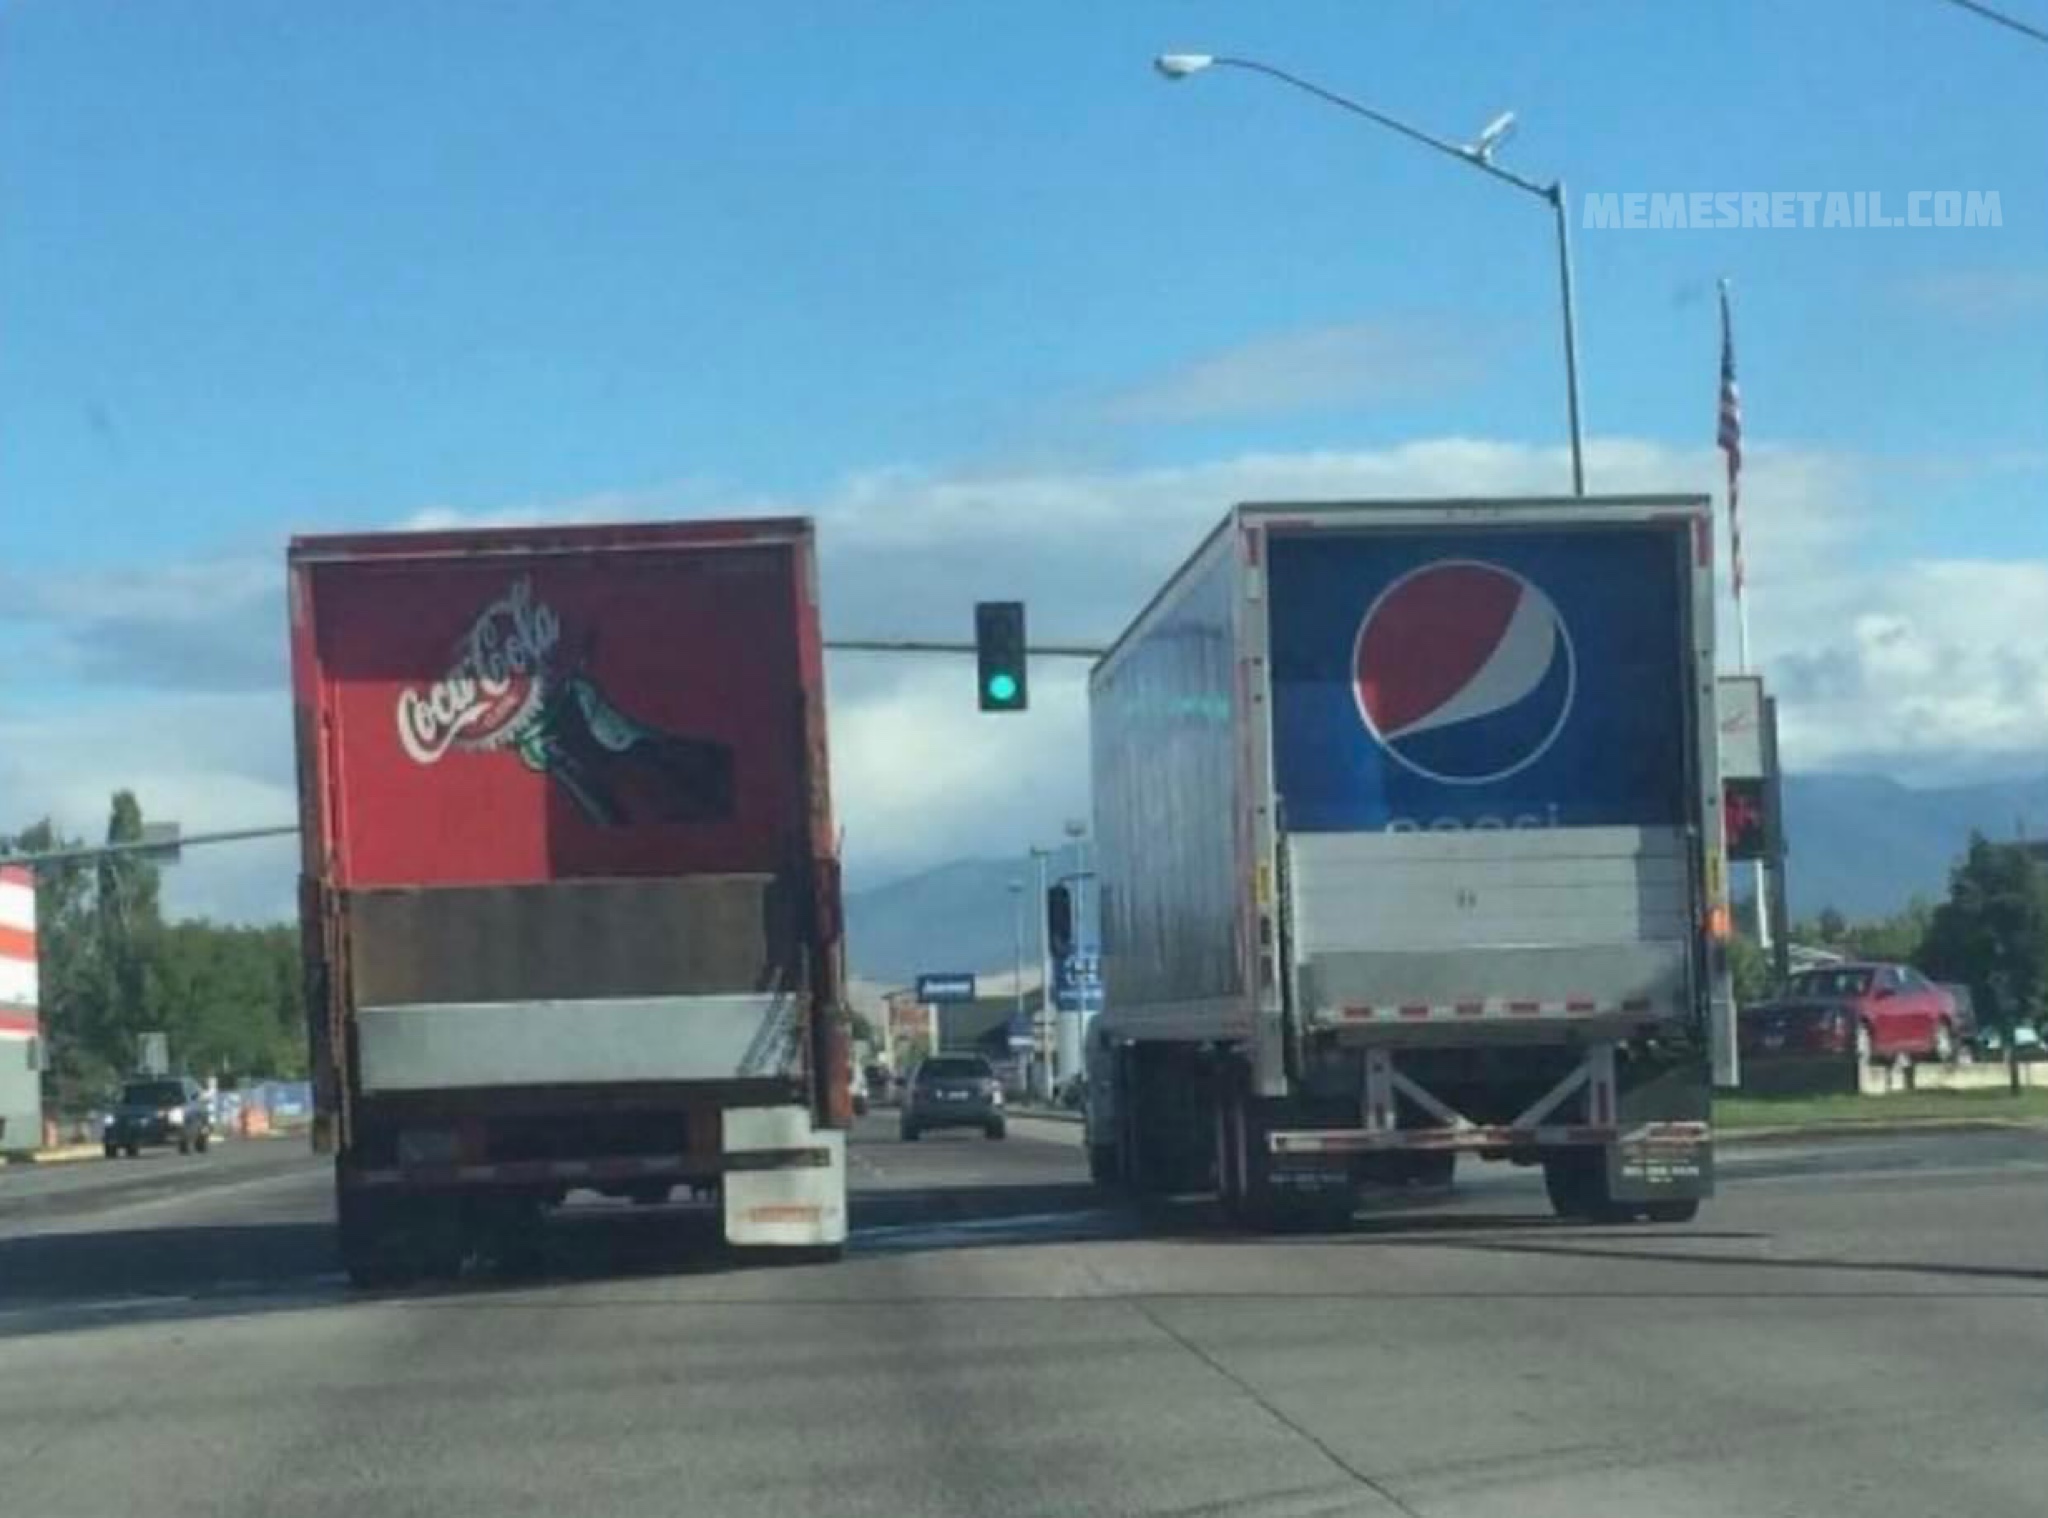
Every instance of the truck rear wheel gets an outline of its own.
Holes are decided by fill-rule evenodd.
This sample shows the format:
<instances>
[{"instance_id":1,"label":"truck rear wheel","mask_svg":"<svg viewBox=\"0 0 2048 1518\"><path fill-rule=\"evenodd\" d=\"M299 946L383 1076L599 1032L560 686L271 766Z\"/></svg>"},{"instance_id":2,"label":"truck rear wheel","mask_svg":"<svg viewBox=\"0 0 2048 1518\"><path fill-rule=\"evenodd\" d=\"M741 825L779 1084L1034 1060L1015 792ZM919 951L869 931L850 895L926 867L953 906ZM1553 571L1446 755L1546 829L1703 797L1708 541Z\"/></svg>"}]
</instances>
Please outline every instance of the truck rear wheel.
<instances>
[{"instance_id":1,"label":"truck rear wheel","mask_svg":"<svg viewBox=\"0 0 2048 1518\"><path fill-rule=\"evenodd\" d=\"M1643 1215L1649 1222L1663 1224L1680 1224L1692 1222L1698 1216L1700 1201L1697 1197L1689 1199L1650 1203L1642 1207Z\"/></svg>"},{"instance_id":2,"label":"truck rear wheel","mask_svg":"<svg viewBox=\"0 0 2048 1518\"><path fill-rule=\"evenodd\" d=\"M1099 1187L1110 1188L1120 1184L1117 1149L1115 1145L1090 1142L1087 1146L1088 1165L1091 1182Z\"/></svg>"},{"instance_id":3,"label":"truck rear wheel","mask_svg":"<svg viewBox=\"0 0 2048 1518\"><path fill-rule=\"evenodd\" d=\"M1654 1223L1679 1224L1693 1221L1699 1212L1700 1198L1686 1197L1655 1201L1629 1202L1615 1200L1610 1192L1606 1150L1590 1149L1549 1155L1543 1160L1546 1190L1558 1217L1604 1225L1624 1224L1641 1219Z\"/></svg>"},{"instance_id":4,"label":"truck rear wheel","mask_svg":"<svg viewBox=\"0 0 2048 1518\"><path fill-rule=\"evenodd\" d=\"M1599 1149L1575 1149L1549 1154L1543 1160L1546 1193L1557 1216L1568 1220L1608 1224L1630 1222L1635 1209L1613 1201L1609 1190L1605 1150Z\"/></svg>"},{"instance_id":5,"label":"truck rear wheel","mask_svg":"<svg viewBox=\"0 0 2048 1518\"><path fill-rule=\"evenodd\" d=\"M368 1195L352 1188L337 1187L337 1234L343 1267L352 1285L366 1289L385 1289L408 1284L418 1276L421 1263L410 1253L410 1239L390 1199Z\"/></svg>"}]
</instances>

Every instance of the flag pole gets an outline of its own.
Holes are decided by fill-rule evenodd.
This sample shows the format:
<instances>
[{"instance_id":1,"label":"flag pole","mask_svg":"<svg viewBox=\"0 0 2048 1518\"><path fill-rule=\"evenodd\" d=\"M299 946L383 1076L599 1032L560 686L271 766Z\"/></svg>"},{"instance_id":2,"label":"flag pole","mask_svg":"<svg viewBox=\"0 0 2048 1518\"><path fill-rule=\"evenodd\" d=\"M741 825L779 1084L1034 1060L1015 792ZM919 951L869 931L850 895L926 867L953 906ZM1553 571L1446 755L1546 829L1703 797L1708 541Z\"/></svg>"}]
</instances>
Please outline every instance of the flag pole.
<instances>
[{"instance_id":1,"label":"flag pole","mask_svg":"<svg viewBox=\"0 0 2048 1518\"><path fill-rule=\"evenodd\" d=\"M1727 505L1732 590L1736 616L1738 674L1750 673L1749 627L1745 566L1739 520L1740 474L1743 450L1740 400L1735 368L1728 278L1718 279L1722 343L1717 443L1725 452L1727 463ZM1767 860L1751 861L1756 920L1756 942L1764 951L1772 948Z\"/></svg>"}]
</instances>

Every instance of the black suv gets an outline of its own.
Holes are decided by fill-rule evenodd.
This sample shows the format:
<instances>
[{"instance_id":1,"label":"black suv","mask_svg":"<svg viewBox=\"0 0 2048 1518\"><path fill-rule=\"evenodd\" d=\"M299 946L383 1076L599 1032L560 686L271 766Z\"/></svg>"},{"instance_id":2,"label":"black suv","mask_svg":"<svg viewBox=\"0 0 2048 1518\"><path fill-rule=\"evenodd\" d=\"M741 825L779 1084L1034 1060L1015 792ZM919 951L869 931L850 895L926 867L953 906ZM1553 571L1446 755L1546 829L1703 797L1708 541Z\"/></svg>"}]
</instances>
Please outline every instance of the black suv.
<instances>
[{"instance_id":1,"label":"black suv","mask_svg":"<svg viewBox=\"0 0 2048 1518\"><path fill-rule=\"evenodd\" d=\"M189 1077L147 1077L127 1081L103 1123L103 1144L105 1156L112 1159L123 1152L134 1158L143 1145L175 1145L181 1154L207 1151L213 1134L210 1104L203 1088Z\"/></svg>"},{"instance_id":2,"label":"black suv","mask_svg":"<svg viewBox=\"0 0 2048 1518\"><path fill-rule=\"evenodd\" d=\"M980 1127L989 1139L1002 1139L1007 1131L1001 1085L990 1062L979 1056L935 1056L920 1063L904 1093L899 1132L904 1141L914 1141L925 1131L953 1127Z\"/></svg>"}]
</instances>

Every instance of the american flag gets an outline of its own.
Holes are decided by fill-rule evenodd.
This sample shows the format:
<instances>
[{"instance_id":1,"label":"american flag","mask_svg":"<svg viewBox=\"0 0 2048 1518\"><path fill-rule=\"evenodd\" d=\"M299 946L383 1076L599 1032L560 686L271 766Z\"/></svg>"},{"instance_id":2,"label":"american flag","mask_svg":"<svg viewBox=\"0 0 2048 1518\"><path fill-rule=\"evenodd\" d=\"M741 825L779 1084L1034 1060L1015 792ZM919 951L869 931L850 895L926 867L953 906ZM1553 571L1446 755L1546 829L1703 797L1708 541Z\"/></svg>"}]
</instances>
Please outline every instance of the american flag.
<instances>
[{"instance_id":1,"label":"american flag","mask_svg":"<svg viewBox=\"0 0 2048 1518\"><path fill-rule=\"evenodd\" d=\"M1744 568L1739 521L1739 481L1742 457L1742 419L1736 374L1728 291L1725 279L1719 289L1722 339L1717 444L1727 455L1728 505L1732 584L1735 597L1741 598L1744 582Z\"/></svg>"}]
</instances>

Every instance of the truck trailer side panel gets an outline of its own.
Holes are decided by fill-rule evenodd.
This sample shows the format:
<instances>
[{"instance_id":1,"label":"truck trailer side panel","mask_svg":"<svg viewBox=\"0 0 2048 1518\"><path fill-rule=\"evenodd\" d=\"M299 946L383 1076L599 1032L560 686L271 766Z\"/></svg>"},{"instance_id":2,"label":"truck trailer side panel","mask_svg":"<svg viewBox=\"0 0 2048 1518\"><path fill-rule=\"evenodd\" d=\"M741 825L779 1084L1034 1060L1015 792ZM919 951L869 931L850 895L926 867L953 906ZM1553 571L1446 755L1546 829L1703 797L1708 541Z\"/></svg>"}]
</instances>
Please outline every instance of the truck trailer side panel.
<instances>
[{"instance_id":1,"label":"truck trailer side panel","mask_svg":"<svg viewBox=\"0 0 2048 1518\"><path fill-rule=\"evenodd\" d=\"M1101 861L1105 1002L1162 1035L1175 1029L1190 1036L1243 1036L1249 1032L1251 916L1242 886L1254 851L1240 797L1243 793L1245 684L1238 654L1239 570L1234 543L1220 535L1190 568L1171 600L1162 604L1123 658L1103 673L1092 707L1091 732L1098 850Z\"/></svg>"}]
</instances>

